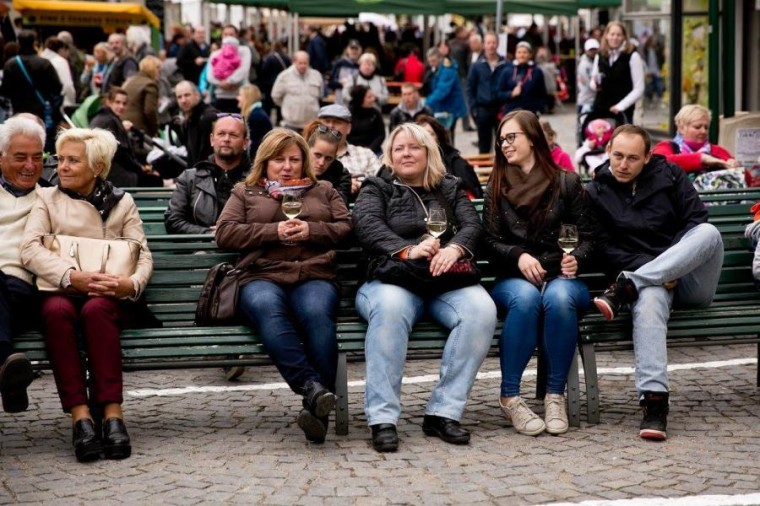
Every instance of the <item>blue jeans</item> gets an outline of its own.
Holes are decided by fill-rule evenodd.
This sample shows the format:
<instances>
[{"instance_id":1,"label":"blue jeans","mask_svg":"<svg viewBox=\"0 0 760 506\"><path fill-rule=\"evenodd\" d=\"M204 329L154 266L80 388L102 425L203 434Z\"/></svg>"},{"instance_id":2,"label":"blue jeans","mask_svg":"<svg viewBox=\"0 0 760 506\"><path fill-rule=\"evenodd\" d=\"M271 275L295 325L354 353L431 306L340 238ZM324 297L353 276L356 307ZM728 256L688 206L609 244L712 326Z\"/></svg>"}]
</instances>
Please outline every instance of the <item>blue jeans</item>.
<instances>
[{"instance_id":1,"label":"blue jeans","mask_svg":"<svg viewBox=\"0 0 760 506\"><path fill-rule=\"evenodd\" d=\"M401 386L409 335L414 325L426 312L436 321L450 330L443 352L439 379L433 390L425 411L426 414L460 420L477 373L490 348L496 325L496 307L486 291L480 284L444 293L436 297L426 299L398 286L375 281L366 282L359 290L356 297L356 310L368 323L365 346L366 362L366 378L365 411L369 425L387 423L396 424L401 413L400 400Z\"/></svg>"},{"instance_id":2,"label":"blue jeans","mask_svg":"<svg viewBox=\"0 0 760 506\"><path fill-rule=\"evenodd\" d=\"M723 244L719 231L712 225L703 223L687 232L680 241L634 272L623 271L622 275L632 280L638 289L639 298L631 307L633 323L633 335L635 362L635 383L638 392L652 391L663 392L668 390L666 335L671 306L698 308L710 306L715 293L723 261ZM673 290L668 290L661 285L675 279L679 282Z\"/></svg>"},{"instance_id":3,"label":"blue jeans","mask_svg":"<svg viewBox=\"0 0 760 506\"><path fill-rule=\"evenodd\" d=\"M282 376L294 392L302 395L305 383L310 380L318 381L328 388L334 391L337 363L336 316L338 301L338 289L332 282L321 280L313 280L290 286L283 286L270 281L254 280L244 285L239 295L238 305L241 312L259 333L262 343Z\"/></svg>"},{"instance_id":4,"label":"blue jeans","mask_svg":"<svg viewBox=\"0 0 760 506\"><path fill-rule=\"evenodd\" d=\"M501 397L519 396L521 377L537 345L540 334L542 352L547 364L547 392L553 394L564 394L567 376L573 359L578 338L577 315L590 307L590 295L585 283L576 279L556 278L548 282L542 296L539 288L522 278L509 278L497 282L492 291L492 296L499 310L507 312L500 338L500 359L502 375Z\"/></svg>"}]
</instances>

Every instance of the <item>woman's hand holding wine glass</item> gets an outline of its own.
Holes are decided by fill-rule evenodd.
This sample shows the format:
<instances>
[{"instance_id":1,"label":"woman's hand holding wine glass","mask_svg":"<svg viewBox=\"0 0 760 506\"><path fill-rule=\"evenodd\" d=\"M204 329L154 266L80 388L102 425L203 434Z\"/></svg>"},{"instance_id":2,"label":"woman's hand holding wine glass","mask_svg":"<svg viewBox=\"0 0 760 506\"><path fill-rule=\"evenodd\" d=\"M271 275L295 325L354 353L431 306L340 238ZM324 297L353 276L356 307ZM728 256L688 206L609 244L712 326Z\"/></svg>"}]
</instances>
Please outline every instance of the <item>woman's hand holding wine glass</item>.
<instances>
[{"instance_id":1,"label":"woman's hand holding wine glass","mask_svg":"<svg viewBox=\"0 0 760 506\"><path fill-rule=\"evenodd\" d=\"M570 254L574 251L578 244L578 231L576 225L570 224L561 224L558 239L558 245L564 252L561 264L562 274L558 277L566 279L573 279L577 270L577 259Z\"/></svg>"}]
</instances>

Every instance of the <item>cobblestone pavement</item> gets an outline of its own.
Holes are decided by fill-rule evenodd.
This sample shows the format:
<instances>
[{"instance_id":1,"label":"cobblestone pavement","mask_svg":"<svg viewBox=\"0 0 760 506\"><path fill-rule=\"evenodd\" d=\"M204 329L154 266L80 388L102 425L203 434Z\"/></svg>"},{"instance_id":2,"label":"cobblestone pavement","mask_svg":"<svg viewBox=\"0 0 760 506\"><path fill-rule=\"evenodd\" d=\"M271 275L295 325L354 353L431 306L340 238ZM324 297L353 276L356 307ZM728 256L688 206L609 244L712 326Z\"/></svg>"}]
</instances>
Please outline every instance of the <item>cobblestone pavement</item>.
<instances>
[{"instance_id":1,"label":"cobblestone pavement","mask_svg":"<svg viewBox=\"0 0 760 506\"><path fill-rule=\"evenodd\" d=\"M125 411L133 442L133 456L126 460L77 464L70 444L70 422L61 412L50 372L32 384L30 410L16 415L0 414L0 503L66 503L102 502L190 504L209 503L314 504L525 504L650 497L684 497L709 494L749 494L760 489L760 394L755 384L757 364L715 366L710 364L671 372L672 400L668 442L656 443L639 440L637 433L640 417L630 372L614 369L631 367L630 352L599 353L600 368L613 368L601 376L602 423L591 426L585 423L561 436L526 437L517 434L504 421L497 406L499 358L489 357L482 368L485 378L477 380L463 423L474 434L470 446L453 446L423 435L420 425L432 383L421 376L437 374L439 360L409 361L405 374L420 381L404 385L400 451L394 454L377 454L371 447L363 409L363 386L350 387L350 435L337 437L331 430L325 445L309 445L293 421L301 403L295 394L278 385L282 380L272 366L248 369L238 383L226 383L219 370L127 373ZM689 364L757 357L753 345L718 348L683 348L671 351L671 364ZM216 391L165 395L135 396L136 390L216 386ZM363 380L363 363L351 363L349 380ZM524 396L529 397L535 389L535 375L525 375ZM530 402L540 414L544 408L531 398Z\"/></svg>"}]
</instances>

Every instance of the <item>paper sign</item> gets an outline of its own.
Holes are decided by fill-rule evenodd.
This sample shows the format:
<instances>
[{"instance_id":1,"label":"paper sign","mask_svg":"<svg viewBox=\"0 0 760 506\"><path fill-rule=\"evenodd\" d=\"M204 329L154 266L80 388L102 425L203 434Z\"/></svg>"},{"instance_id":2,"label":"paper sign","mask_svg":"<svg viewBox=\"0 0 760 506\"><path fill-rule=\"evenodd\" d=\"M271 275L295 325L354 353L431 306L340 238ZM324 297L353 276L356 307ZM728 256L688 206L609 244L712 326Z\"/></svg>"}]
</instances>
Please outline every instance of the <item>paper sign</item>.
<instances>
[{"instance_id":1,"label":"paper sign","mask_svg":"<svg viewBox=\"0 0 760 506\"><path fill-rule=\"evenodd\" d=\"M751 165L757 162L760 157L760 128L740 128L736 130L735 145L735 159L744 165Z\"/></svg>"}]
</instances>

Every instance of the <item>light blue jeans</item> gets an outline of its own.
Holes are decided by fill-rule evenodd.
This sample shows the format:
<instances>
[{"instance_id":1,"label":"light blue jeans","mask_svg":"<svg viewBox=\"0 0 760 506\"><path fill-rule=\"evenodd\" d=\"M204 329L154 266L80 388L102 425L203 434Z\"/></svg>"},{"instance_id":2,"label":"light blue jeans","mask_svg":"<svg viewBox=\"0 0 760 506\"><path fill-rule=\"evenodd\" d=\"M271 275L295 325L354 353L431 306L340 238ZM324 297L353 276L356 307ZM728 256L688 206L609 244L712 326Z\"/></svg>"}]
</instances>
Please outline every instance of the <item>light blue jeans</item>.
<instances>
[{"instance_id":1,"label":"light blue jeans","mask_svg":"<svg viewBox=\"0 0 760 506\"><path fill-rule=\"evenodd\" d=\"M590 308L590 295L585 283L577 279L556 278L548 282L542 296L539 288L522 278L501 279L494 287L491 294L499 309L505 312L505 321L500 338L500 360L502 376L501 397L519 396L522 375L537 345L540 335L542 352L547 364L547 392L551 394L564 394L568 372L573 360L578 339L578 314Z\"/></svg>"},{"instance_id":2,"label":"light blue jeans","mask_svg":"<svg viewBox=\"0 0 760 506\"><path fill-rule=\"evenodd\" d=\"M703 223L687 232L680 241L649 262L633 272L623 271L622 275L632 280L638 289L639 297L632 307L634 353L635 357L635 385L640 395L645 391L668 392L666 335L671 306L697 308L709 306L714 298L723 261L723 244L719 231L712 225ZM666 290L662 285L673 280L679 281L673 290Z\"/></svg>"},{"instance_id":3,"label":"light blue jeans","mask_svg":"<svg viewBox=\"0 0 760 506\"><path fill-rule=\"evenodd\" d=\"M400 393L409 335L414 325L426 313L436 321L450 330L443 352L439 379L433 390L425 411L426 414L460 420L477 373L488 352L495 332L496 310L494 302L482 286L476 285L448 292L436 297L425 299L401 287L374 280L364 284L356 295L356 310L368 323L365 346L366 360L366 378L365 411L369 425L387 423L396 424L401 414Z\"/></svg>"}]
</instances>

